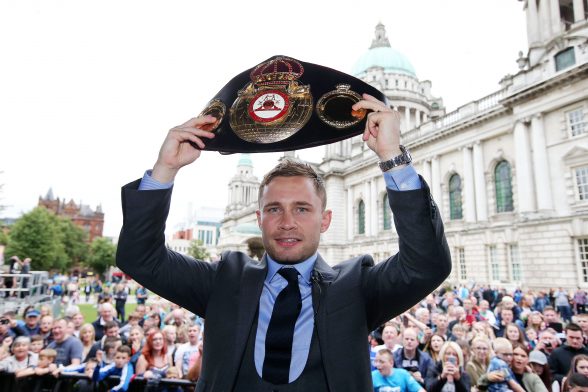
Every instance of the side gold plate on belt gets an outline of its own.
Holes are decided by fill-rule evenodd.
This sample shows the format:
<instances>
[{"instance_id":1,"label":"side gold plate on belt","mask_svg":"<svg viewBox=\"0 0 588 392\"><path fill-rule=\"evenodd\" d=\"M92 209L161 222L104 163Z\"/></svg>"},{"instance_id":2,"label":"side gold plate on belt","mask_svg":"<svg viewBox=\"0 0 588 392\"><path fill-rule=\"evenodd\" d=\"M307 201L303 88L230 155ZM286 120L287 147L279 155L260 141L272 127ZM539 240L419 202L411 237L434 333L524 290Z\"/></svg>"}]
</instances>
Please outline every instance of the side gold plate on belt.
<instances>
[{"instance_id":1,"label":"side gold plate on belt","mask_svg":"<svg viewBox=\"0 0 588 392\"><path fill-rule=\"evenodd\" d=\"M338 84L335 89L323 95L316 104L316 111L320 119L325 123L332 127L339 129L345 129L355 125L364 119L367 113L366 109L354 110L351 108L355 103L359 102L362 98L359 94L351 90L349 85L345 84Z\"/></svg>"},{"instance_id":2,"label":"side gold plate on belt","mask_svg":"<svg viewBox=\"0 0 588 392\"><path fill-rule=\"evenodd\" d=\"M264 144L278 142L288 138L301 129L309 120L312 114L313 102L310 86L300 84L297 80L304 71L302 65L295 60L287 57L278 57L256 67L251 73L251 81L240 91L230 110L230 125L235 134L240 138L248 142Z\"/></svg>"},{"instance_id":3,"label":"side gold plate on belt","mask_svg":"<svg viewBox=\"0 0 588 392\"><path fill-rule=\"evenodd\" d=\"M219 127L226 112L226 106L220 99L214 99L208 103L205 109L201 112L199 116L211 115L217 120L213 123L204 125L199 128L206 131L213 132Z\"/></svg>"}]
</instances>

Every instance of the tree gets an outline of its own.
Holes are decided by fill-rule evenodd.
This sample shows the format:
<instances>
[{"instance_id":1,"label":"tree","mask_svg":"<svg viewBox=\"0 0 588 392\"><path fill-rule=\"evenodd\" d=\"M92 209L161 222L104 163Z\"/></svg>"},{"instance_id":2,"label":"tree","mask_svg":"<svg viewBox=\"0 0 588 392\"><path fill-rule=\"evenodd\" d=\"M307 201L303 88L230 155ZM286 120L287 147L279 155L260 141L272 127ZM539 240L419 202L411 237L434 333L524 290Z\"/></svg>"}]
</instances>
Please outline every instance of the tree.
<instances>
[{"instance_id":1,"label":"tree","mask_svg":"<svg viewBox=\"0 0 588 392\"><path fill-rule=\"evenodd\" d=\"M97 273L101 275L111 266L115 265L116 246L109 240L102 237L98 237L91 243L88 256L87 263L90 267L94 269Z\"/></svg>"},{"instance_id":2,"label":"tree","mask_svg":"<svg viewBox=\"0 0 588 392\"><path fill-rule=\"evenodd\" d=\"M206 248L203 246L203 242L200 240L192 240L189 247L188 254L196 259L200 260L204 260L209 259L210 255Z\"/></svg>"},{"instance_id":3,"label":"tree","mask_svg":"<svg viewBox=\"0 0 588 392\"><path fill-rule=\"evenodd\" d=\"M61 242L63 243L64 249L67 255L67 265L74 263L78 263L86 259L88 252L88 244L86 242L88 235L84 230L77 226L69 219L60 219L58 221L58 225L61 236Z\"/></svg>"},{"instance_id":4,"label":"tree","mask_svg":"<svg viewBox=\"0 0 588 392\"><path fill-rule=\"evenodd\" d=\"M58 218L43 207L37 207L17 220L11 229L5 253L9 257L13 255L17 255L22 259L29 256L32 260L31 269L48 270L54 268L64 269L67 260L67 256L61 238L61 234L58 227Z\"/></svg>"}]
</instances>

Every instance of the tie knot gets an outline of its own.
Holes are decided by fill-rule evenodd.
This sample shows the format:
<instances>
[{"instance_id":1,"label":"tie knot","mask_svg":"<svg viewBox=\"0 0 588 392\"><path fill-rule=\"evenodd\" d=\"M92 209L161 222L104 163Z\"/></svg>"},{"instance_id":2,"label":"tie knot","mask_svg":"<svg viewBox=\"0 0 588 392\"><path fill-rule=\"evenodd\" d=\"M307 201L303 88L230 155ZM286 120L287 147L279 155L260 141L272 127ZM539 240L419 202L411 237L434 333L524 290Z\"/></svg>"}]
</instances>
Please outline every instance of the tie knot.
<instances>
[{"instance_id":1,"label":"tie knot","mask_svg":"<svg viewBox=\"0 0 588 392\"><path fill-rule=\"evenodd\" d=\"M278 273L287 280L289 284L292 283L298 283L298 271L294 268L284 268L286 267L279 269Z\"/></svg>"}]
</instances>

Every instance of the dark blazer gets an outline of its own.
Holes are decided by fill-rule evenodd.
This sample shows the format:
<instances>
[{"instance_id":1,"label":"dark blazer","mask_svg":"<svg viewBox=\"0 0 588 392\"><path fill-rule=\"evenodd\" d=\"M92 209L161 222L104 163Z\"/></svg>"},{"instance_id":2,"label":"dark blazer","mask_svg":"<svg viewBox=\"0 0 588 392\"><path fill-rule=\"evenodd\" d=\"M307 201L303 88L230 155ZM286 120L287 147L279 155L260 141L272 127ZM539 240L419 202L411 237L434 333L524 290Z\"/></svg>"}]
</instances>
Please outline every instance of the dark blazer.
<instances>
[{"instance_id":1,"label":"dark blazer","mask_svg":"<svg viewBox=\"0 0 588 392\"><path fill-rule=\"evenodd\" d=\"M388 191L399 239L399 253L385 261L375 265L373 259L366 254L330 267L319 255L314 267L313 304L315 311L315 324L327 382L331 391L361 391L372 390L369 353L365 346L369 332L415 304L442 283L451 270L451 260L438 210L423 179L423 189L403 192ZM121 269L150 290L206 319L202 370L196 391L229 391L233 388L258 307L267 268L265 257L258 262L239 252L225 252L219 262L203 262L171 251L165 247L164 230L170 204L172 190L137 191L139 180L122 188L123 224L117 251L117 264Z\"/></svg>"}]
</instances>

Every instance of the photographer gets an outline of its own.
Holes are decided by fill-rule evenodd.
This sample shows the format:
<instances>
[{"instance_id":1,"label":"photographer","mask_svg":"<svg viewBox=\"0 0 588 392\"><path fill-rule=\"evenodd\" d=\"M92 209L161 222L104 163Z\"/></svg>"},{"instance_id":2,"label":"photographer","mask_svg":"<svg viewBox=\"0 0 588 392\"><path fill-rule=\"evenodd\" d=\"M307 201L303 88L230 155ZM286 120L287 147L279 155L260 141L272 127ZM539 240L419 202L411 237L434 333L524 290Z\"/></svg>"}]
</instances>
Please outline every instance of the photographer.
<instances>
[{"instance_id":1,"label":"photographer","mask_svg":"<svg viewBox=\"0 0 588 392\"><path fill-rule=\"evenodd\" d=\"M463 370L464 362L462 350L456 342L446 342L442 347L439 354L440 360L436 363L431 365L427 373L426 382L426 391L437 392L445 390L453 390L456 392L469 392L471 385L469 375Z\"/></svg>"}]
</instances>

